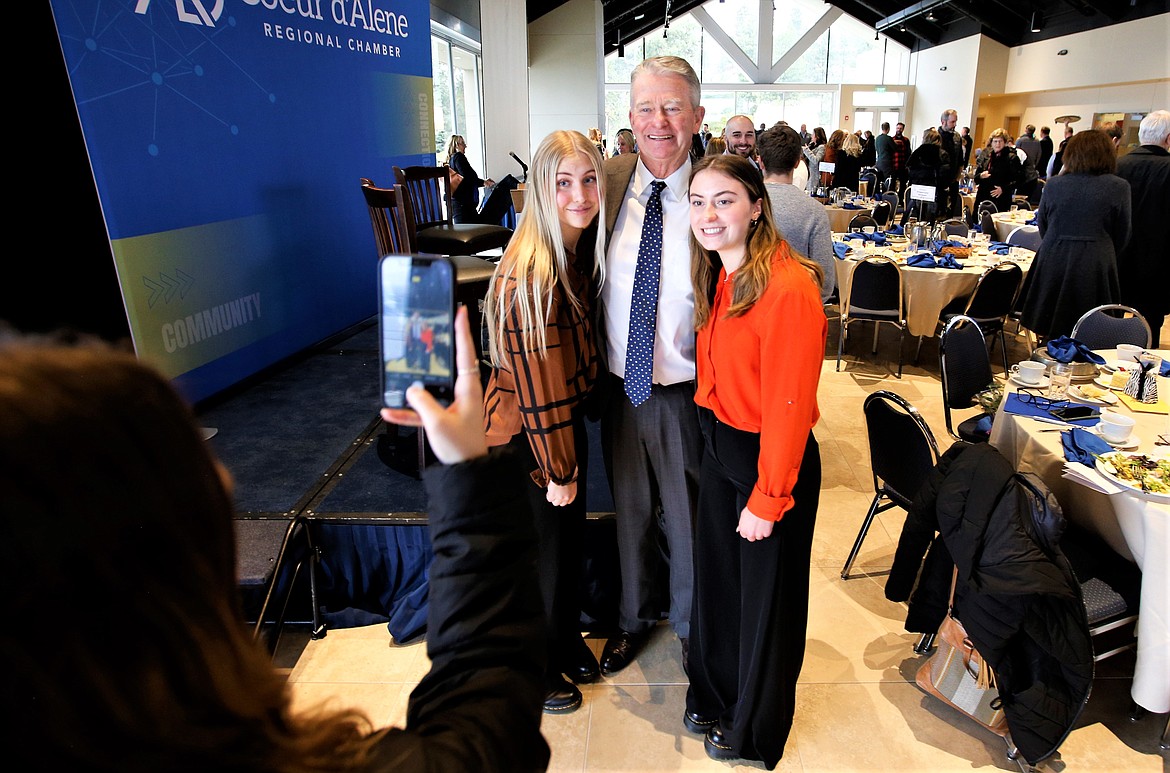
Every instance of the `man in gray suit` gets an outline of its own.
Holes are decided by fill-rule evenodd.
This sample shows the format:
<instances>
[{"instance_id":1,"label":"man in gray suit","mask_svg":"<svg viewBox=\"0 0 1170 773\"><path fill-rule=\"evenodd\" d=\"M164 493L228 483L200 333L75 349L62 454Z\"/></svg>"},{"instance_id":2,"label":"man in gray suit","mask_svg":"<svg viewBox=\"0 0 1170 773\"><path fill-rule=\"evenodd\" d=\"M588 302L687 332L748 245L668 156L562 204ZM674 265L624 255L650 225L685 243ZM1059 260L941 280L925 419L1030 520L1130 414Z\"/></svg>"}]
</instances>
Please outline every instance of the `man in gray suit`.
<instances>
[{"instance_id":1,"label":"man in gray suit","mask_svg":"<svg viewBox=\"0 0 1170 773\"><path fill-rule=\"evenodd\" d=\"M700 82L692 67L682 58L665 56L644 60L631 74L630 120L639 151L606 160L607 232L606 279L600 295L600 345L610 371L606 409L602 419L603 448L615 504L622 591L619 604L619 632L606 642L599 667L606 675L622 670L632 661L663 614L655 590L662 568L661 533L669 552L670 599L669 622L681 641L685 669L692 593L692 533L702 442L694 403L695 343L690 265L688 197L691 137L701 126L705 112L700 105ZM655 302L646 302L646 266L659 267ZM642 257L660 251L656 261Z\"/></svg>"}]
</instances>

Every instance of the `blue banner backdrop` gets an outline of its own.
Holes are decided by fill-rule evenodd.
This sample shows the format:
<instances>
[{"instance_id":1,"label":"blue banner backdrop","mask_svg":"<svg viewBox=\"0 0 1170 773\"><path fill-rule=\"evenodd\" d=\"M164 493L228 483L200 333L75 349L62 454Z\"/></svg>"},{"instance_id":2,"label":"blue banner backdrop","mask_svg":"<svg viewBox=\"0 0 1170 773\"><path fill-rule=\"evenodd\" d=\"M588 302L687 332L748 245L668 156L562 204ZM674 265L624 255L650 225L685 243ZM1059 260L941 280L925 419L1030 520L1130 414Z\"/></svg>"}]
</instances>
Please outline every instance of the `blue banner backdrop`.
<instances>
[{"instance_id":1,"label":"blue banner backdrop","mask_svg":"<svg viewBox=\"0 0 1170 773\"><path fill-rule=\"evenodd\" d=\"M375 313L377 253L358 178L369 177L381 186L393 183L392 165L435 164L428 3L424 0L50 0L110 240L137 356L163 370L193 402L208 397L269 365Z\"/></svg>"}]
</instances>

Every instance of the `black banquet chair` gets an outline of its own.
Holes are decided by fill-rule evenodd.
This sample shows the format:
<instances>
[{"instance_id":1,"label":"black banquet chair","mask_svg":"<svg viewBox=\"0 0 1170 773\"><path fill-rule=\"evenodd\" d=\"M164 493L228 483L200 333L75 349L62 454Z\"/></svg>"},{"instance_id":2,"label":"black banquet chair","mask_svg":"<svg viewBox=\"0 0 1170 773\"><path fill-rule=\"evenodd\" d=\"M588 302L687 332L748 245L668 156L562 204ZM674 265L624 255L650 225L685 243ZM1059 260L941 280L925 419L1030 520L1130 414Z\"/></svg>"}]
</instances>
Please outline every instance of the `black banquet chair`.
<instances>
[{"instance_id":1,"label":"black banquet chair","mask_svg":"<svg viewBox=\"0 0 1170 773\"><path fill-rule=\"evenodd\" d=\"M895 206L886 200L876 202L871 212L871 216L880 228L886 228L894 218Z\"/></svg>"},{"instance_id":2,"label":"black banquet chair","mask_svg":"<svg viewBox=\"0 0 1170 773\"><path fill-rule=\"evenodd\" d=\"M990 436L979 431L976 426L982 415L982 411L955 426L951 411L974 408L973 398L993 383L990 359L984 336L978 323L968 316L955 315L946 326L941 334L939 347L941 383L946 429L952 438L973 443L986 442Z\"/></svg>"},{"instance_id":3,"label":"black banquet chair","mask_svg":"<svg viewBox=\"0 0 1170 773\"><path fill-rule=\"evenodd\" d=\"M863 214L855 216L851 219L848 225L848 230L852 232L859 232L864 227L873 227L876 229L879 225L876 219L868 215Z\"/></svg>"},{"instance_id":4,"label":"black banquet chair","mask_svg":"<svg viewBox=\"0 0 1170 773\"><path fill-rule=\"evenodd\" d=\"M1074 326L1071 337L1083 343L1091 349L1102 349L1113 348L1122 343L1131 344L1147 348L1151 345L1152 337L1150 326L1143 316L1134 308L1119 304L1104 304L1096 307L1083 314Z\"/></svg>"},{"instance_id":5,"label":"black banquet chair","mask_svg":"<svg viewBox=\"0 0 1170 773\"><path fill-rule=\"evenodd\" d=\"M880 324L885 323L893 325L899 329L899 350L897 378L901 379L903 362L903 344L906 328L906 322L903 304L903 287L901 271L897 263L885 256L872 256L858 263L851 274L847 293L841 304L840 328L836 370L840 370L842 355L850 323L862 321L874 322L873 354L876 354Z\"/></svg>"},{"instance_id":6,"label":"black banquet chair","mask_svg":"<svg viewBox=\"0 0 1170 773\"><path fill-rule=\"evenodd\" d=\"M394 166L393 170L397 184L401 187L410 201L413 214L416 247L420 252L447 255L474 255L506 247L512 235L512 229L494 224L453 223L450 213L450 182L448 170L444 167L410 166L405 168Z\"/></svg>"},{"instance_id":7,"label":"black banquet chair","mask_svg":"<svg viewBox=\"0 0 1170 773\"><path fill-rule=\"evenodd\" d=\"M1024 277L1021 267L1014 262L1003 261L984 271L970 297L944 308L940 318L944 326L956 315L964 315L976 321L985 337L998 335L1005 373L1008 367L1004 327L1022 286Z\"/></svg>"},{"instance_id":8,"label":"black banquet chair","mask_svg":"<svg viewBox=\"0 0 1170 773\"><path fill-rule=\"evenodd\" d=\"M874 496L841 573L841 579L848 580L850 570L876 515L893 507L909 508L918 491L939 460L939 451L934 435L917 409L902 397L890 391L882 390L868 395L863 404L872 468Z\"/></svg>"}]
</instances>

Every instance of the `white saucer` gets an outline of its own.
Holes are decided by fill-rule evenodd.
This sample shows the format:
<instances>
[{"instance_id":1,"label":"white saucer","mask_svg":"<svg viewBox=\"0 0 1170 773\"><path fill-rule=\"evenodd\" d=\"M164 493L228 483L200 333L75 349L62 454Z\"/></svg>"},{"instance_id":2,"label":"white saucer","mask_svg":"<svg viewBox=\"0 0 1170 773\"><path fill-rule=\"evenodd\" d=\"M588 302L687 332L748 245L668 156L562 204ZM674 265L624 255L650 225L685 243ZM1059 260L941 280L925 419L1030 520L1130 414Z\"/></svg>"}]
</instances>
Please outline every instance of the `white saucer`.
<instances>
[{"instance_id":1,"label":"white saucer","mask_svg":"<svg viewBox=\"0 0 1170 773\"><path fill-rule=\"evenodd\" d=\"M1050 384L1050 377L1046 375L1042 376L1038 382L1034 383L1029 383L1019 379L1016 374L1012 374L1009 378L1012 383L1020 387L1033 388L1047 388Z\"/></svg>"},{"instance_id":2,"label":"white saucer","mask_svg":"<svg viewBox=\"0 0 1170 773\"><path fill-rule=\"evenodd\" d=\"M1129 360L1111 360L1106 362L1103 366L1098 366L1110 373L1112 373L1118 370L1123 370L1127 372L1132 372L1141 368L1135 361Z\"/></svg>"},{"instance_id":3,"label":"white saucer","mask_svg":"<svg viewBox=\"0 0 1170 773\"><path fill-rule=\"evenodd\" d=\"M1129 437L1123 442L1119 443L1111 440L1103 436L1098 429L1099 424L1088 429L1111 446L1120 450L1126 450L1135 449L1141 445L1141 439L1135 434L1131 433Z\"/></svg>"}]
</instances>

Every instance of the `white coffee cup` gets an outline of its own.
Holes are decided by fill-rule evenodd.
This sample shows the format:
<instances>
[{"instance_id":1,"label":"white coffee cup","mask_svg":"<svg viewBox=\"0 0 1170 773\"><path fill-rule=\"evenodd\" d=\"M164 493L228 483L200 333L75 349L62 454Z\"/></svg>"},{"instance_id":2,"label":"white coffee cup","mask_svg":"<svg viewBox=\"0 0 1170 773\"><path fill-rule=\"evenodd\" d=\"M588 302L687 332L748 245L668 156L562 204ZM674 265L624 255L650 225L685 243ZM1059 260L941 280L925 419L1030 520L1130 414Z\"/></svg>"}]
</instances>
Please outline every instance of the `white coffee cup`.
<instances>
[{"instance_id":1,"label":"white coffee cup","mask_svg":"<svg viewBox=\"0 0 1170 773\"><path fill-rule=\"evenodd\" d=\"M1124 443L1129 437L1135 424L1135 418L1113 411L1107 410L1102 412L1098 430L1105 439L1113 443Z\"/></svg>"},{"instance_id":2,"label":"white coffee cup","mask_svg":"<svg viewBox=\"0 0 1170 773\"><path fill-rule=\"evenodd\" d=\"M1130 344L1117 344L1116 349L1117 359L1123 361L1138 361L1139 356L1143 351L1143 347Z\"/></svg>"},{"instance_id":3,"label":"white coffee cup","mask_svg":"<svg viewBox=\"0 0 1170 773\"><path fill-rule=\"evenodd\" d=\"M875 234L876 226L864 226L861 231L866 234Z\"/></svg>"},{"instance_id":4,"label":"white coffee cup","mask_svg":"<svg viewBox=\"0 0 1170 773\"><path fill-rule=\"evenodd\" d=\"M1011 367L1011 372L1019 382L1030 385L1039 385L1046 371L1046 366L1042 363L1029 360L1018 363Z\"/></svg>"}]
</instances>

